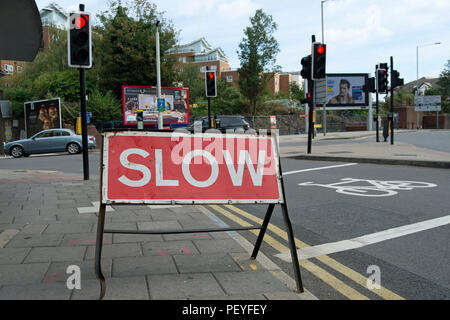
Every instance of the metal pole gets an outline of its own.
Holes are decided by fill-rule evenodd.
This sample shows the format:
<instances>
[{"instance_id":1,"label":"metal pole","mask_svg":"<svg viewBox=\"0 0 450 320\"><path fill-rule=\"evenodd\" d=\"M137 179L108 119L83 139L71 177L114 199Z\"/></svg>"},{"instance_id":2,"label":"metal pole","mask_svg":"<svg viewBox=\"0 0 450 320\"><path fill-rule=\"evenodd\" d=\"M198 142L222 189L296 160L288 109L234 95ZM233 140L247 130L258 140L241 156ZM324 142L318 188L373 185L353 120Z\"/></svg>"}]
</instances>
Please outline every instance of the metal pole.
<instances>
[{"instance_id":1,"label":"metal pole","mask_svg":"<svg viewBox=\"0 0 450 320\"><path fill-rule=\"evenodd\" d=\"M81 107L82 129L82 141L83 163L83 168L84 180L89 180L89 171L88 148L87 130L86 109L86 90L85 69L80 67L80 97Z\"/></svg>"},{"instance_id":2,"label":"metal pole","mask_svg":"<svg viewBox=\"0 0 450 320\"><path fill-rule=\"evenodd\" d=\"M311 96L311 103L309 104L308 123L308 138L307 153L309 154L311 153L312 139L312 135L314 128L313 120L314 104L314 85L312 80L308 80L308 89L311 88L309 92L310 92Z\"/></svg>"},{"instance_id":3,"label":"metal pole","mask_svg":"<svg viewBox=\"0 0 450 320\"><path fill-rule=\"evenodd\" d=\"M391 117L391 145L395 144L394 143L394 88L392 84L392 80L393 78L392 76L394 68L393 67L393 58L391 55L390 60L391 71L390 73L391 77L390 81L391 85L390 91L391 91L390 107Z\"/></svg>"},{"instance_id":4,"label":"metal pole","mask_svg":"<svg viewBox=\"0 0 450 320\"><path fill-rule=\"evenodd\" d=\"M376 91L376 142L380 142L379 139L379 104L378 91Z\"/></svg>"},{"instance_id":5,"label":"metal pole","mask_svg":"<svg viewBox=\"0 0 450 320\"><path fill-rule=\"evenodd\" d=\"M210 97L208 97L208 128L211 128L211 110L210 101Z\"/></svg>"},{"instance_id":6,"label":"metal pole","mask_svg":"<svg viewBox=\"0 0 450 320\"><path fill-rule=\"evenodd\" d=\"M418 50L419 46L417 46L416 49L416 84L415 97L419 96L418 95L418 88L419 90L418 83L418 73L419 75L418 68ZM416 128L419 129L419 113L420 112L416 111Z\"/></svg>"},{"instance_id":7,"label":"metal pole","mask_svg":"<svg viewBox=\"0 0 450 320\"><path fill-rule=\"evenodd\" d=\"M160 55L159 34L159 29L158 31L160 21L157 21L156 26L156 52L157 72L157 99L161 99L161 83L160 64ZM158 107L158 129L161 130L163 129L163 117L162 112L161 112Z\"/></svg>"}]
</instances>

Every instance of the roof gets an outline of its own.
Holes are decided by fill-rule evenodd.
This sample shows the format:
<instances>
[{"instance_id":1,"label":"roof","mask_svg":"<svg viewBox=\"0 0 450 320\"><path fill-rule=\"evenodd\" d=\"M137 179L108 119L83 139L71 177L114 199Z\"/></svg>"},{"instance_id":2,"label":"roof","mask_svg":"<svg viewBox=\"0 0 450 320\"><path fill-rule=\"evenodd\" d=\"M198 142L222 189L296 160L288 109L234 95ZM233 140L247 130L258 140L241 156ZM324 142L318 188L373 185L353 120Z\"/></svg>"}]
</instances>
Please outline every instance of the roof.
<instances>
[{"instance_id":1,"label":"roof","mask_svg":"<svg viewBox=\"0 0 450 320\"><path fill-rule=\"evenodd\" d=\"M434 87L438 86L437 81L438 83L439 78L431 78L423 77L418 79L418 84L419 88L422 87L423 84L426 84L430 86L430 87ZM416 80L407 83L402 87L401 88L406 91L409 92L413 92L415 87L416 87Z\"/></svg>"},{"instance_id":2,"label":"roof","mask_svg":"<svg viewBox=\"0 0 450 320\"><path fill-rule=\"evenodd\" d=\"M68 15L68 13L61 7L57 4L56 3L52 3L48 5L47 6L40 10L40 12L41 16L43 12L46 11L57 11L61 13L62 14L67 17Z\"/></svg>"}]
</instances>

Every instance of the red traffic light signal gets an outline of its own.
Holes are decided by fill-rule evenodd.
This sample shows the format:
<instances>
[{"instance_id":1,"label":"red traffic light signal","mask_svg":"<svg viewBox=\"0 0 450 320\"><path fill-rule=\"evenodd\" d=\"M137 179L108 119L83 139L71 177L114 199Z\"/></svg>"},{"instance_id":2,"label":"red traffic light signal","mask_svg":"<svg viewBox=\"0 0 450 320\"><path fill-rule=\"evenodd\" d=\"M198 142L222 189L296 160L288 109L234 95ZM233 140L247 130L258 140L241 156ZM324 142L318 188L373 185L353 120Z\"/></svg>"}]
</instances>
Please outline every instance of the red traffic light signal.
<instances>
[{"instance_id":1,"label":"red traffic light signal","mask_svg":"<svg viewBox=\"0 0 450 320\"><path fill-rule=\"evenodd\" d=\"M91 37L90 14L81 10L80 12L70 12L68 19L68 64L70 67L81 68L92 68L92 46Z\"/></svg>"},{"instance_id":2,"label":"red traffic light signal","mask_svg":"<svg viewBox=\"0 0 450 320\"><path fill-rule=\"evenodd\" d=\"M326 75L325 73L326 67L326 45L321 43L315 42L312 45L313 50L312 51L312 79L315 80L324 79Z\"/></svg>"},{"instance_id":3,"label":"red traffic light signal","mask_svg":"<svg viewBox=\"0 0 450 320\"><path fill-rule=\"evenodd\" d=\"M215 97L217 96L216 77L215 71L206 71L205 77L206 97Z\"/></svg>"}]
</instances>

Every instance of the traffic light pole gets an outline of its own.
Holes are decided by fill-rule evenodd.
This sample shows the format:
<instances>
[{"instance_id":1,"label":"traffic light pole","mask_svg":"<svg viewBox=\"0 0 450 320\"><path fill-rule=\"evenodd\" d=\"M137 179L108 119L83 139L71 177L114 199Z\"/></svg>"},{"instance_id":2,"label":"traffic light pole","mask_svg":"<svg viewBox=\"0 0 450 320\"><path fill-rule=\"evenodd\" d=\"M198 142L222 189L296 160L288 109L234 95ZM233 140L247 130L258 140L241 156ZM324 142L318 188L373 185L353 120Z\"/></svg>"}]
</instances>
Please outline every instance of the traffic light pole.
<instances>
[{"instance_id":1,"label":"traffic light pole","mask_svg":"<svg viewBox=\"0 0 450 320\"><path fill-rule=\"evenodd\" d=\"M82 129L82 140L83 164L83 168L84 180L89 180L89 171L88 148L87 130L86 109L86 90L85 69L80 67L80 97L81 107Z\"/></svg>"},{"instance_id":2,"label":"traffic light pole","mask_svg":"<svg viewBox=\"0 0 450 320\"><path fill-rule=\"evenodd\" d=\"M308 91L310 92L311 96L309 105L308 124L308 138L307 153L309 154L311 153L312 143L312 136L314 128L313 120L314 104L314 81L310 79L308 79Z\"/></svg>"},{"instance_id":3,"label":"traffic light pole","mask_svg":"<svg viewBox=\"0 0 450 320\"><path fill-rule=\"evenodd\" d=\"M393 76L392 78L394 68L393 67L393 58L391 55L390 59L391 75L391 89L390 87L391 94L390 105L391 123L391 145L395 144L394 143L394 93Z\"/></svg>"},{"instance_id":4,"label":"traffic light pole","mask_svg":"<svg viewBox=\"0 0 450 320\"><path fill-rule=\"evenodd\" d=\"M378 91L376 91L376 142L380 142L379 139L379 102Z\"/></svg>"},{"instance_id":5,"label":"traffic light pole","mask_svg":"<svg viewBox=\"0 0 450 320\"><path fill-rule=\"evenodd\" d=\"M210 101L210 97L206 98L208 99L208 127L210 130L211 126L211 112Z\"/></svg>"}]
</instances>

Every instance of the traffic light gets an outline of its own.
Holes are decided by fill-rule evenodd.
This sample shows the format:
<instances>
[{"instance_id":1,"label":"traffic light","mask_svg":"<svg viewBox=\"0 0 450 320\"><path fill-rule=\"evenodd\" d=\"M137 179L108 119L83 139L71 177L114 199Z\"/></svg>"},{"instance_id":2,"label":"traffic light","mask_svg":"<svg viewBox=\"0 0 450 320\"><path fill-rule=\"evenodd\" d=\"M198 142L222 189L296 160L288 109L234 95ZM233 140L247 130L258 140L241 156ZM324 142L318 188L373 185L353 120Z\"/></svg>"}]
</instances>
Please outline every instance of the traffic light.
<instances>
[{"instance_id":1,"label":"traffic light","mask_svg":"<svg viewBox=\"0 0 450 320\"><path fill-rule=\"evenodd\" d=\"M388 88L388 74L386 69L377 69L376 74L376 85L377 83L376 91L379 93L386 93Z\"/></svg>"},{"instance_id":2,"label":"traffic light","mask_svg":"<svg viewBox=\"0 0 450 320\"><path fill-rule=\"evenodd\" d=\"M207 97L216 97L217 95L216 79L216 75L215 71L206 71L205 76L206 96Z\"/></svg>"},{"instance_id":3,"label":"traffic light","mask_svg":"<svg viewBox=\"0 0 450 320\"><path fill-rule=\"evenodd\" d=\"M68 39L68 64L70 67L83 68L92 68L92 48L91 33L90 14L83 11L81 12L72 12L69 14Z\"/></svg>"},{"instance_id":4,"label":"traffic light","mask_svg":"<svg viewBox=\"0 0 450 320\"><path fill-rule=\"evenodd\" d=\"M368 78L367 84L363 85L363 92L370 93L375 93L376 91L375 82L375 78L374 77Z\"/></svg>"},{"instance_id":5,"label":"traffic light","mask_svg":"<svg viewBox=\"0 0 450 320\"><path fill-rule=\"evenodd\" d=\"M306 104L310 105L312 104L312 100L311 93L307 92L309 93L306 93L306 97L303 99L301 101L302 104Z\"/></svg>"},{"instance_id":6,"label":"traffic light","mask_svg":"<svg viewBox=\"0 0 450 320\"><path fill-rule=\"evenodd\" d=\"M300 73L303 79L311 79L311 70L312 56L310 55L303 57L301 61L302 67L301 73Z\"/></svg>"},{"instance_id":7,"label":"traffic light","mask_svg":"<svg viewBox=\"0 0 450 320\"><path fill-rule=\"evenodd\" d=\"M404 79L400 78L399 77L399 72L397 70L393 70L392 73L392 78L391 80L392 84L391 84L393 88L399 87L404 85Z\"/></svg>"},{"instance_id":8,"label":"traffic light","mask_svg":"<svg viewBox=\"0 0 450 320\"><path fill-rule=\"evenodd\" d=\"M312 79L315 80L324 79L326 75L325 76L326 70L326 45L318 42L314 42L313 44L312 57Z\"/></svg>"}]
</instances>

